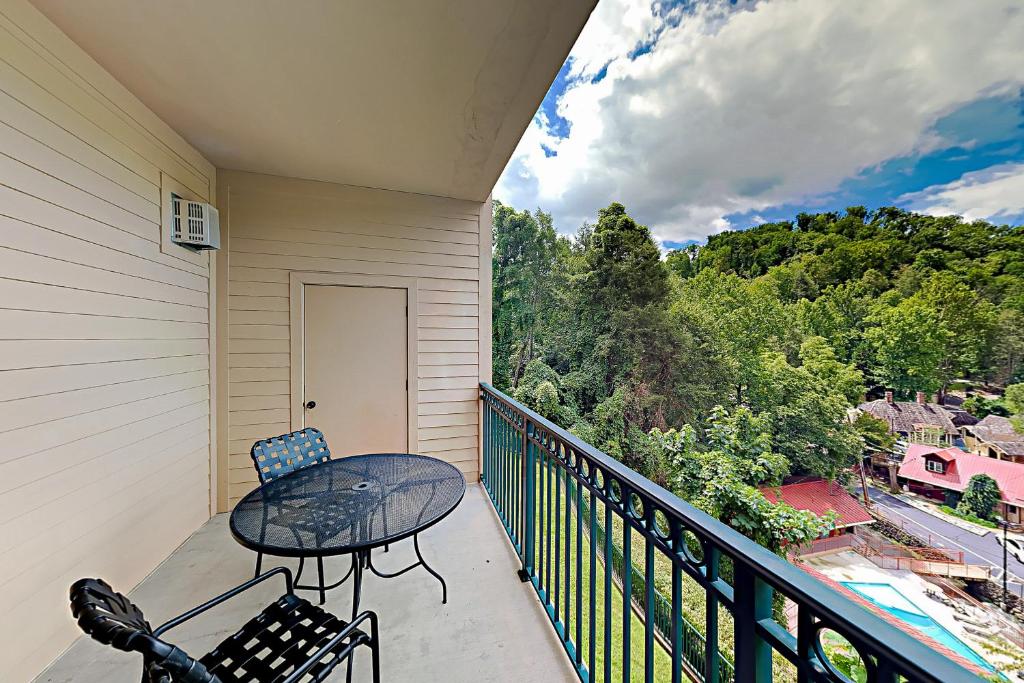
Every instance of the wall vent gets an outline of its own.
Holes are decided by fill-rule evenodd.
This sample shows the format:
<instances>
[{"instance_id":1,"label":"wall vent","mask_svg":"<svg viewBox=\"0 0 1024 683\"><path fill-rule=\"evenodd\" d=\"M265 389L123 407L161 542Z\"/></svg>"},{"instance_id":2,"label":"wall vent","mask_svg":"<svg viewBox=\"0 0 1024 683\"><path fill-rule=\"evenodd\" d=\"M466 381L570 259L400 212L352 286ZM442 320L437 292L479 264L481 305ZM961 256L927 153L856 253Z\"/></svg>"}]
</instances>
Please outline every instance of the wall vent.
<instances>
[{"instance_id":1,"label":"wall vent","mask_svg":"<svg viewBox=\"0 0 1024 683\"><path fill-rule=\"evenodd\" d=\"M182 198L172 193L171 198L172 231L171 241L182 246L197 250L210 249L219 249L220 245L219 222L218 210L208 203L190 201Z\"/></svg>"}]
</instances>

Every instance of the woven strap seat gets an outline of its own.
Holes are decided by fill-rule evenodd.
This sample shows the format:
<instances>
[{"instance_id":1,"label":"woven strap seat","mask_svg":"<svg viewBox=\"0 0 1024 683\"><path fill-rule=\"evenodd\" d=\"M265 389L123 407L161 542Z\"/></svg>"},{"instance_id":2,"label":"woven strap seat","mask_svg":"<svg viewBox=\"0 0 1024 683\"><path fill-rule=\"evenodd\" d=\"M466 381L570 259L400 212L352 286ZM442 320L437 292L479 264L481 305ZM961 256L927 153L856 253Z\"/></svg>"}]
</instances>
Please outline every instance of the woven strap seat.
<instances>
[{"instance_id":1,"label":"woven strap seat","mask_svg":"<svg viewBox=\"0 0 1024 683\"><path fill-rule=\"evenodd\" d=\"M310 658L319 649L346 627L348 623L294 595L285 595L199 660L207 669L224 683L279 683ZM309 670L307 680L323 681L353 647L369 642L369 636L361 630L355 630Z\"/></svg>"}]
</instances>

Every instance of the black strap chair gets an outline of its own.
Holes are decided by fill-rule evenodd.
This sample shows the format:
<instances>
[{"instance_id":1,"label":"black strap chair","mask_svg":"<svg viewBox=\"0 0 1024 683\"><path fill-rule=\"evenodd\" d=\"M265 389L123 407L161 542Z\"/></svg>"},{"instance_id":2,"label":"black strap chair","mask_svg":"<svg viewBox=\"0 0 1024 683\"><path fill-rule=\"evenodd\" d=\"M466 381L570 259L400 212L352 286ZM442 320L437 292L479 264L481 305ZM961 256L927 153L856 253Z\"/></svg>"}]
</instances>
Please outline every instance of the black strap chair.
<instances>
[{"instance_id":1,"label":"black strap chair","mask_svg":"<svg viewBox=\"0 0 1024 683\"><path fill-rule=\"evenodd\" d=\"M257 441L251 447L250 454L257 472L259 481L261 485L295 471L329 461L331 454L323 434L319 429L310 427L290 433ZM256 577L261 573L263 553L258 552L255 569ZM301 578L302 566L300 562L299 574ZM323 580L321 567L321 585Z\"/></svg>"},{"instance_id":2,"label":"black strap chair","mask_svg":"<svg viewBox=\"0 0 1024 683\"><path fill-rule=\"evenodd\" d=\"M348 660L348 679L351 680L351 663L354 649L365 645L371 652L373 683L380 682L378 622L375 612L362 612L350 624L294 595L291 572L279 566L153 629L136 605L100 579L81 579L70 588L71 610L82 630L96 640L126 652L137 652L143 655L143 683L295 683L299 681L324 681L340 662ZM210 652L196 659L161 638L165 632L226 601L277 574L285 576L286 593Z\"/></svg>"}]
</instances>

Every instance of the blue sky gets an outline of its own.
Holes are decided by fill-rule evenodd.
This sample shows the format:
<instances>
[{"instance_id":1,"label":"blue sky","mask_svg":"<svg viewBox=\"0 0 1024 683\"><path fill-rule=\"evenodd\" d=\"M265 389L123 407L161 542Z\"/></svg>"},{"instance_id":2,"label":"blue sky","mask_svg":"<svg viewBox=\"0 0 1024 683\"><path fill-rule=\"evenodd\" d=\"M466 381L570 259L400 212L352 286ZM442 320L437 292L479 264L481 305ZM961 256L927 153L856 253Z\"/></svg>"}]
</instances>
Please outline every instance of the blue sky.
<instances>
[{"instance_id":1,"label":"blue sky","mask_svg":"<svg viewBox=\"0 0 1024 683\"><path fill-rule=\"evenodd\" d=\"M888 0L840 3L817 0L768 0L764 2L661 4L643 0L602 0L579 39L495 189L495 197L519 208L541 208L552 213L559 231L571 233L611 201L622 201L638 221L648 224L667 249L706 238L709 233L794 217L800 211L839 210L851 205L896 205L935 214L953 213L1005 223L1024 223L1024 13L1019 3Z\"/></svg>"}]
</instances>

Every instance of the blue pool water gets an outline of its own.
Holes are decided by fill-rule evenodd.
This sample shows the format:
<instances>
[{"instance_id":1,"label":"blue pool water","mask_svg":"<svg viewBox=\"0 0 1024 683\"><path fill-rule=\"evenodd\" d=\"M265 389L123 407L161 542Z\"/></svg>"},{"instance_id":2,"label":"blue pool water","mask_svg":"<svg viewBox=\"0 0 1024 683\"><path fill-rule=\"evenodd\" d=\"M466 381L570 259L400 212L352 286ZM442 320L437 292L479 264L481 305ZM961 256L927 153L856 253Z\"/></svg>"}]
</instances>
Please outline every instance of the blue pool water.
<instances>
[{"instance_id":1,"label":"blue pool water","mask_svg":"<svg viewBox=\"0 0 1024 683\"><path fill-rule=\"evenodd\" d=\"M843 585L878 607L888 612L964 658L990 671L996 671L993 667L966 644L922 611L894 587L886 583L843 582Z\"/></svg>"}]
</instances>

